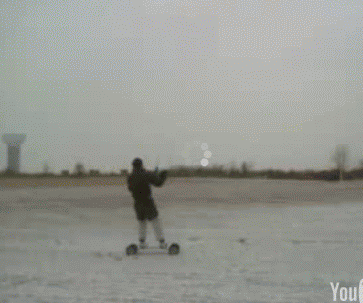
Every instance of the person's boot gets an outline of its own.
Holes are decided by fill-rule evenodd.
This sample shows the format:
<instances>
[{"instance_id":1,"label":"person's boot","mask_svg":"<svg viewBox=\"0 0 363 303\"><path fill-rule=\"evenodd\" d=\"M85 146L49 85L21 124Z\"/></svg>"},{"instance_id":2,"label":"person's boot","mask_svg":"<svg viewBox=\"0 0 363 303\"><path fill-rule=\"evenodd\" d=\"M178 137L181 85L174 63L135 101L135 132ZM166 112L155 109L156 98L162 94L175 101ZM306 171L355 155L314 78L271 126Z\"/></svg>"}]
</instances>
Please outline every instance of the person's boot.
<instances>
[{"instance_id":1,"label":"person's boot","mask_svg":"<svg viewBox=\"0 0 363 303\"><path fill-rule=\"evenodd\" d=\"M140 239L139 243L140 241L139 248L142 249L146 249L148 246L145 241L145 239Z\"/></svg>"},{"instance_id":2,"label":"person's boot","mask_svg":"<svg viewBox=\"0 0 363 303\"><path fill-rule=\"evenodd\" d=\"M167 242L166 244L164 239L162 239L158 242L160 242L160 246L159 244L160 249L166 249L167 247Z\"/></svg>"}]
</instances>

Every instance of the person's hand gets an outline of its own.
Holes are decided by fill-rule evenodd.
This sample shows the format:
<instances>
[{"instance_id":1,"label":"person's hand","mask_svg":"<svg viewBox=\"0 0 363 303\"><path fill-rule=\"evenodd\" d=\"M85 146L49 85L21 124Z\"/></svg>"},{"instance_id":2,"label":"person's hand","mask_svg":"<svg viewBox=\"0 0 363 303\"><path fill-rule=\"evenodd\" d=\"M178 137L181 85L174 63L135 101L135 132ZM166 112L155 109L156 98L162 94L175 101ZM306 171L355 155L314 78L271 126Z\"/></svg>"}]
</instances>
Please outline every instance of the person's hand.
<instances>
[{"instance_id":1,"label":"person's hand","mask_svg":"<svg viewBox=\"0 0 363 303\"><path fill-rule=\"evenodd\" d=\"M162 170L160 173L160 177L164 179L165 178L167 177L168 172L166 170Z\"/></svg>"}]
</instances>

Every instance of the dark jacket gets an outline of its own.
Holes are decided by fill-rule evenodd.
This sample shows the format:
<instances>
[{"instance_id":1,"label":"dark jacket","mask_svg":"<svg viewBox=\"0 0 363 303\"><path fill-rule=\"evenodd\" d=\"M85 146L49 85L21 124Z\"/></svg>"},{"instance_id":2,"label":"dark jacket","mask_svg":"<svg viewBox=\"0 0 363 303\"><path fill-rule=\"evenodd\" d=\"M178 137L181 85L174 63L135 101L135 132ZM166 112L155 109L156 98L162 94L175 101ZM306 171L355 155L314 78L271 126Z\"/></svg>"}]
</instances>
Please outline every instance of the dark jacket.
<instances>
[{"instance_id":1,"label":"dark jacket","mask_svg":"<svg viewBox=\"0 0 363 303\"><path fill-rule=\"evenodd\" d=\"M138 170L133 170L132 174L128 178L127 182L128 186L128 190L131 192L135 202L140 201L140 202L145 201L152 201L152 195L150 185L155 185L153 186L161 187L165 181L167 176L167 172L163 170L160 174L156 174L153 172L147 171L143 169L136 169Z\"/></svg>"}]
</instances>

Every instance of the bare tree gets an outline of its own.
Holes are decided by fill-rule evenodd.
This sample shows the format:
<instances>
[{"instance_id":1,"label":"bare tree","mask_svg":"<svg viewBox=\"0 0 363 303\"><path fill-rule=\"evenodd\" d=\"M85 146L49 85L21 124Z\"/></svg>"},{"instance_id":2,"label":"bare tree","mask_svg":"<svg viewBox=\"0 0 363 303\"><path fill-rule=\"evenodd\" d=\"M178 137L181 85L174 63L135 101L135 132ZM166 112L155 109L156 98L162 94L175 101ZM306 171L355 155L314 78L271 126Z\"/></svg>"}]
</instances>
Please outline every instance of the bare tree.
<instances>
[{"instance_id":1,"label":"bare tree","mask_svg":"<svg viewBox=\"0 0 363 303\"><path fill-rule=\"evenodd\" d=\"M251 161L245 162L247 161L244 161L241 166L241 173L246 176L247 175L251 172L255 164L255 163Z\"/></svg>"},{"instance_id":2,"label":"bare tree","mask_svg":"<svg viewBox=\"0 0 363 303\"><path fill-rule=\"evenodd\" d=\"M335 151L332 156L332 161L336 164L338 171L339 169L340 181L344 180L343 179L343 174L346 168L348 155L348 146L345 144L341 144L336 146Z\"/></svg>"},{"instance_id":3,"label":"bare tree","mask_svg":"<svg viewBox=\"0 0 363 303\"><path fill-rule=\"evenodd\" d=\"M230 176L234 177L234 176L238 175L239 171L237 165L236 166L236 161L232 160L230 163L229 172L228 172Z\"/></svg>"},{"instance_id":4,"label":"bare tree","mask_svg":"<svg viewBox=\"0 0 363 303\"><path fill-rule=\"evenodd\" d=\"M83 164L79 162L77 164L76 162L75 168L75 172L77 176L82 177L85 173L85 169Z\"/></svg>"},{"instance_id":5,"label":"bare tree","mask_svg":"<svg viewBox=\"0 0 363 303\"><path fill-rule=\"evenodd\" d=\"M62 170L61 173L62 176L65 177L69 177L69 170Z\"/></svg>"},{"instance_id":6,"label":"bare tree","mask_svg":"<svg viewBox=\"0 0 363 303\"><path fill-rule=\"evenodd\" d=\"M252 171L256 164L254 161L248 161L247 163L248 171Z\"/></svg>"},{"instance_id":7,"label":"bare tree","mask_svg":"<svg viewBox=\"0 0 363 303\"><path fill-rule=\"evenodd\" d=\"M43 167L43 174L48 174L50 170L50 168L47 161L45 161Z\"/></svg>"},{"instance_id":8,"label":"bare tree","mask_svg":"<svg viewBox=\"0 0 363 303\"><path fill-rule=\"evenodd\" d=\"M245 177L248 173L248 167L247 162L244 161L241 166L241 172Z\"/></svg>"}]
</instances>

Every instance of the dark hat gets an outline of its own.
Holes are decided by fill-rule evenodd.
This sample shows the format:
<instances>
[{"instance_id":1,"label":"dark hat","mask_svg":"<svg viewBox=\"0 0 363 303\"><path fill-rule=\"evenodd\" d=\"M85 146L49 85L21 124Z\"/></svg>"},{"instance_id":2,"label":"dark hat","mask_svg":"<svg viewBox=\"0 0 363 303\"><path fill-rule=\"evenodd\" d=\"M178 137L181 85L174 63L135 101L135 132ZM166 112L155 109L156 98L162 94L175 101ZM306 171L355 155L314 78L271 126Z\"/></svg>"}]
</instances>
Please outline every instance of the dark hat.
<instances>
[{"instance_id":1,"label":"dark hat","mask_svg":"<svg viewBox=\"0 0 363 303\"><path fill-rule=\"evenodd\" d=\"M133 167L141 167L143 164L142 160L139 158L135 158L132 163Z\"/></svg>"}]
</instances>

